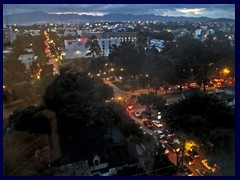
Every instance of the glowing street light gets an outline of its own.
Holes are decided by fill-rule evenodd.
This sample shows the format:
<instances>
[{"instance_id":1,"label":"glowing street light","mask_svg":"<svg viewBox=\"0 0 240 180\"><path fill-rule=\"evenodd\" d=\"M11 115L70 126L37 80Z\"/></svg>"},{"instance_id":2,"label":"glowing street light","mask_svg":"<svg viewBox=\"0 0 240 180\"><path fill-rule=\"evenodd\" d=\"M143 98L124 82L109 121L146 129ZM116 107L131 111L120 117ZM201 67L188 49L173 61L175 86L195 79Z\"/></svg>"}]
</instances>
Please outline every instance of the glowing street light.
<instances>
[{"instance_id":1,"label":"glowing street light","mask_svg":"<svg viewBox=\"0 0 240 180\"><path fill-rule=\"evenodd\" d=\"M230 72L230 70L226 68L224 68L224 69L220 71L220 80L222 77L222 79L226 78L226 77Z\"/></svg>"},{"instance_id":2,"label":"glowing street light","mask_svg":"<svg viewBox=\"0 0 240 180\"><path fill-rule=\"evenodd\" d=\"M114 70L114 68L112 68L109 70L113 72Z\"/></svg>"},{"instance_id":3,"label":"glowing street light","mask_svg":"<svg viewBox=\"0 0 240 180\"><path fill-rule=\"evenodd\" d=\"M224 74L229 74L230 73L230 69L229 71L226 67L223 71Z\"/></svg>"}]
</instances>

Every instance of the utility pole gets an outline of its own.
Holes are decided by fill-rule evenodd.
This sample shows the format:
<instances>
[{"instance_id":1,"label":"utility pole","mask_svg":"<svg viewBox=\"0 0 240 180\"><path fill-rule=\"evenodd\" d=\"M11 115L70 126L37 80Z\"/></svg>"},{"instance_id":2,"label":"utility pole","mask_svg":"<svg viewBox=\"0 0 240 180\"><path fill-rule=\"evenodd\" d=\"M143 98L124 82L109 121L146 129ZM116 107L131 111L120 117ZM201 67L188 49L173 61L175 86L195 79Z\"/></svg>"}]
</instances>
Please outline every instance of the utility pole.
<instances>
[{"instance_id":1,"label":"utility pole","mask_svg":"<svg viewBox=\"0 0 240 180\"><path fill-rule=\"evenodd\" d=\"M182 144L181 150L182 156L180 160L180 167L182 167L183 166L184 156L185 143L186 139L185 138L181 140L183 141L181 142Z\"/></svg>"}]
</instances>

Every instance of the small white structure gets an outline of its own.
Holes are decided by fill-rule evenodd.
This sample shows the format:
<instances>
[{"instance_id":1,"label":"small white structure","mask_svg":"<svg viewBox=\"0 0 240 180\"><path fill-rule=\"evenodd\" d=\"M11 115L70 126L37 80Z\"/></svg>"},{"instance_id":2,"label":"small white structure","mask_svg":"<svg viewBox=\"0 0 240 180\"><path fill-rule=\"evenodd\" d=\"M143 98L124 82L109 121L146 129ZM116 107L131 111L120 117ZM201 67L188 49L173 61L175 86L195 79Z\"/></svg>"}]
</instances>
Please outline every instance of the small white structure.
<instances>
[{"instance_id":1,"label":"small white structure","mask_svg":"<svg viewBox=\"0 0 240 180\"><path fill-rule=\"evenodd\" d=\"M64 36L76 36L77 35L77 31L64 31Z\"/></svg>"},{"instance_id":2,"label":"small white structure","mask_svg":"<svg viewBox=\"0 0 240 180\"><path fill-rule=\"evenodd\" d=\"M202 31L202 29L196 29L195 32L195 38L201 37Z\"/></svg>"},{"instance_id":3,"label":"small white structure","mask_svg":"<svg viewBox=\"0 0 240 180\"><path fill-rule=\"evenodd\" d=\"M23 63L25 64L26 68L26 70L30 70L30 66L31 66L33 61L37 61L38 56L34 56L34 54L23 54L25 55L21 55L18 57L18 61L19 60Z\"/></svg>"},{"instance_id":4,"label":"small white structure","mask_svg":"<svg viewBox=\"0 0 240 180\"><path fill-rule=\"evenodd\" d=\"M165 46L164 43L164 40L158 39L150 39L149 42L149 47L152 48L156 48L160 53Z\"/></svg>"},{"instance_id":5,"label":"small white structure","mask_svg":"<svg viewBox=\"0 0 240 180\"><path fill-rule=\"evenodd\" d=\"M96 156L93 158L93 166L90 167L90 170L93 171L101 169L106 168L108 167L108 163L107 162L103 163L101 163L100 158L98 155L94 155Z\"/></svg>"}]
</instances>

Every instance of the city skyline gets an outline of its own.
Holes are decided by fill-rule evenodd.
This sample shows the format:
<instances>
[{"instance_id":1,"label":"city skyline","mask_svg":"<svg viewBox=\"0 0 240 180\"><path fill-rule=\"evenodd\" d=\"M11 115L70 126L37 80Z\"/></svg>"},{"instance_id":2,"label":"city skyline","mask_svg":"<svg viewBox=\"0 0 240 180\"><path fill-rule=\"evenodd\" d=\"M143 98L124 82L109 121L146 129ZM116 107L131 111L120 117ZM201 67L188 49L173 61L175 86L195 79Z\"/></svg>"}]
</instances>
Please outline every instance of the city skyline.
<instances>
[{"instance_id":1,"label":"city skyline","mask_svg":"<svg viewBox=\"0 0 240 180\"><path fill-rule=\"evenodd\" d=\"M152 14L160 16L171 16L175 17L179 16L188 17L203 17L220 18L224 18L235 19L235 4L3 4L3 15L8 15L20 13L33 12L37 12L42 11L51 14L78 14L80 15L84 14L86 15L101 16L114 13L129 14L139 15L146 14Z\"/></svg>"}]
</instances>

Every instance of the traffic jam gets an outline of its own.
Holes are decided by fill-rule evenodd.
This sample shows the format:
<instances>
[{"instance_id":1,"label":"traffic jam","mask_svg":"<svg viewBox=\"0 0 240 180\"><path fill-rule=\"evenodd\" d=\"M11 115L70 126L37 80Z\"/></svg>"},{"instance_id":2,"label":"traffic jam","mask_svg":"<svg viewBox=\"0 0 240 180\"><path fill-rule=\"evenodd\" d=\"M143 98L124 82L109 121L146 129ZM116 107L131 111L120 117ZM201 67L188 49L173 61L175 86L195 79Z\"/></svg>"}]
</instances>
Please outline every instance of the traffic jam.
<instances>
[{"instance_id":1,"label":"traffic jam","mask_svg":"<svg viewBox=\"0 0 240 180\"><path fill-rule=\"evenodd\" d=\"M133 119L138 127L142 130L144 134L149 134L154 138L159 140L161 145L165 149L164 153L168 156L169 160L175 164L178 169L181 176L206 176L210 173L215 173L219 167L215 164L209 161L208 160L201 149L201 147L191 140L187 138L183 140L177 132L173 132L170 128L168 128L167 124L162 117L161 112L149 111L142 107L143 106L136 107L131 103L126 103L126 111L127 115Z\"/></svg>"}]
</instances>

